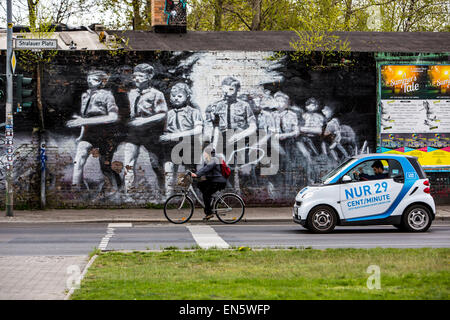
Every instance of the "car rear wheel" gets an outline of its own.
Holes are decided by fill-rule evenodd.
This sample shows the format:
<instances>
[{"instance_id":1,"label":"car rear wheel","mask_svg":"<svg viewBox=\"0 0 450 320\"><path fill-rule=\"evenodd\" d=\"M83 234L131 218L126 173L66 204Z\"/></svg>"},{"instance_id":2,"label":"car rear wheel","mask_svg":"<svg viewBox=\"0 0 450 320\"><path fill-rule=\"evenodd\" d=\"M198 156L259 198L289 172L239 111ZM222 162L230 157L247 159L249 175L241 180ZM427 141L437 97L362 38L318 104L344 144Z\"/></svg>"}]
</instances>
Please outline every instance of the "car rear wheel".
<instances>
[{"instance_id":1,"label":"car rear wheel","mask_svg":"<svg viewBox=\"0 0 450 320\"><path fill-rule=\"evenodd\" d=\"M408 207L403 214L402 221L402 226L406 231L413 232L424 232L428 230L431 225L432 221L430 210L426 207L422 205L413 205Z\"/></svg>"},{"instance_id":2,"label":"car rear wheel","mask_svg":"<svg viewBox=\"0 0 450 320\"><path fill-rule=\"evenodd\" d=\"M333 231L336 225L337 221L336 214L333 209L327 206L320 206L313 208L309 214L307 219L306 228L312 232L317 233L328 233Z\"/></svg>"}]
</instances>

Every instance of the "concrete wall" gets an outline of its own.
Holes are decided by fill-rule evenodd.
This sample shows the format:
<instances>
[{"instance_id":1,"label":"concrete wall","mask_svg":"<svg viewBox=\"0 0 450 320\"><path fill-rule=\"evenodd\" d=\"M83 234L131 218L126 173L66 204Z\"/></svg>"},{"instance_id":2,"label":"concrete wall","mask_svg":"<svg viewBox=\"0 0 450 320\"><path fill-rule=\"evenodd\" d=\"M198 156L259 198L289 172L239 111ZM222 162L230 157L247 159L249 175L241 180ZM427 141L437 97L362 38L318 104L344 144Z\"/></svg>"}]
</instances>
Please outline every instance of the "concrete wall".
<instances>
[{"instance_id":1,"label":"concrete wall","mask_svg":"<svg viewBox=\"0 0 450 320\"><path fill-rule=\"evenodd\" d=\"M185 83L191 93L187 103L191 107L182 125L183 130L195 129L201 116L200 150L209 143L214 113L221 116L220 128L225 130L227 103L223 90L229 83L234 89L236 80L240 83L236 96L230 98L232 127L239 132L247 130L255 123L259 131L249 138L240 140L234 148L241 148L240 159L231 161L233 171L228 188L239 192L248 204L260 205L275 204L291 205L295 194L305 185L313 182L348 156L363 152L375 152L376 132L376 75L375 60L371 54L352 54L352 65L324 68L314 68L305 63L292 61L286 53L273 61L273 52L132 52L121 55L112 55L106 52L60 52L45 71L43 85L43 102L45 110L47 187L47 207L144 207L163 203L165 197L173 191L173 171L197 167L193 164L170 166L170 150L177 142L165 142L160 139L168 132L179 132L174 116L175 103L171 96L171 88L178 83ZM16 181L28 182L16 185L16 204L33 206L39 204L39 139L31 133L36 125L37 114L34 109L15 114L16 148L23 148L19 156L26 159L16 163L22 171L16 173ZM153 66L154 74L150 82L151 92L136 101L138 93L133 76L134 68L143 63ZM87 76L91 70L102 71L107 74L95 97L89 98ZM133 128L132 121L141 116L147 117L160 114L162 120L145 125L140 129ZM81 121L103 116L97 125L90 125L83 133L74 116L80 117ZM277 145L275 136L264 143L264 137L276 132L287 137ZM312 98L317 101L317 106L310 106L309 112L304 104ZM105 111L84 110L87 103ZM137 104L140 114L132 114ZM223 153L231 150L229 142ZM19 119L25 120L19 125Z\"/></svg>"}]
</instances>

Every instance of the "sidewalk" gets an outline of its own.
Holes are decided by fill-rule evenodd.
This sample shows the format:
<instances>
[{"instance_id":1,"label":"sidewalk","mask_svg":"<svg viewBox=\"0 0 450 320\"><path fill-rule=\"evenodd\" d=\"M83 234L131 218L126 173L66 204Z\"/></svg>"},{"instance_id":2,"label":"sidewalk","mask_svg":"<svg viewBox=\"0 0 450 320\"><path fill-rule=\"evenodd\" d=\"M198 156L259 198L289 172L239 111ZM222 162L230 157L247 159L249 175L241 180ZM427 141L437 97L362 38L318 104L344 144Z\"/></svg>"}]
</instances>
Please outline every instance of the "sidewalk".
<instances>
[{"instance_id":1,"label":"sidewalk","mask_svg":"<svg viewBox=\"0 0 450 320\"><path fill-rule=\"evenodd\" d=\"M0 300L62 300L66 297L66 293L74 284L75 286L79 275L87 263L88 256L0 256Z\"/></svg>"},{"instance_id":2,"label":"sidewalk","mask_svg":"<svg viewBox=\"0 0 450 320\"><path fill-rule=\"evenodd\" d=\"M71 209L51 209L49 210L23 211L14 211L14 217L6 217L4 210L0 214L0 223L84 223L103 222L107 223L118 222L147 223L168 223L165 217L162 209L85 209L81 210ZM292 207L255 207L246 209L245 215L242 222L281 222L292 221ZM436 221L450 221L450 205L439 205L437 209ZM196 208L193 216L190 222L201 222L203 215L201 208Z\"/></svg>"}]
</instances>

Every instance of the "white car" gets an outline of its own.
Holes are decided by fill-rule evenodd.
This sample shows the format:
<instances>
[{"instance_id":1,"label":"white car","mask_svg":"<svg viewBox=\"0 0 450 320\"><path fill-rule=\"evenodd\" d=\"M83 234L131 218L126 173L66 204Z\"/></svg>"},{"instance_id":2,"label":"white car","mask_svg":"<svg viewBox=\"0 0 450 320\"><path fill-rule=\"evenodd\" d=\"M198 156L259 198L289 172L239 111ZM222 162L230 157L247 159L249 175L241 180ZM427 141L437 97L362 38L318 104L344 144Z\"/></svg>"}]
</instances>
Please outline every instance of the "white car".
<instances>
[{"instance_id":1,"label":"white car","mask_svg":"<svg viewBox=\"0 0 450 320\"><path fill-rule=\"evenodd\" d=\"M393 225L402 230L413 232L424 232L428 230L435 217L435 204L430 192L430 183L416 157L391 154L365 154L350 158L345 162L322 178L322 184L305 187L297 194L293 212L293 220L314 233L324 233L331 232L338 225Z\"/></svg>"}]
</instances>

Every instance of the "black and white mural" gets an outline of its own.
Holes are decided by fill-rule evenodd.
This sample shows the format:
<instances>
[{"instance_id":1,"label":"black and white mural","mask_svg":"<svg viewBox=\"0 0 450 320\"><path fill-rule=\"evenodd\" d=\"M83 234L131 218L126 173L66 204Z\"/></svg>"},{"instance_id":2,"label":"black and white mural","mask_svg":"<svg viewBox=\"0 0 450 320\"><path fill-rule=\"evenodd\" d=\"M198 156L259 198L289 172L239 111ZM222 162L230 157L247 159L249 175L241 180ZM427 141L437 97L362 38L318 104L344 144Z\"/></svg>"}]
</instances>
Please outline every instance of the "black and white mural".
<instances>
[{"instance_id":1,"label":"black and white mural","mask_svg":"<svg viewBox=\"0 0 450 320\"><path fill-rule=\"evenodd\" d=\"M291 60L288 54L273 60L274 52L134 52L124 55L111 56L106 52L65 53L58 56L45 75L44 99L47 134L47 169L52 178L47 187L48 204L55 207L100 206L110 207L131 206L150 206L163 203L167 196L174 192L177 173L197 169L202 163L201 155L204 148L211 144L233 168L228 187L240 193L249 204L291 204L297 191L305 185L318 182L321 176L347 158L355 154L373 152L376 138L376 79L371 57L363 54L354 57L356 63L351 67L339 67L327 69L315 69Z\"/></svg>"}]
</instances>

